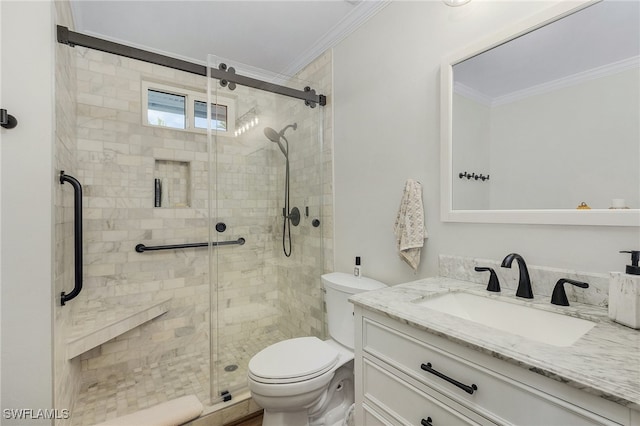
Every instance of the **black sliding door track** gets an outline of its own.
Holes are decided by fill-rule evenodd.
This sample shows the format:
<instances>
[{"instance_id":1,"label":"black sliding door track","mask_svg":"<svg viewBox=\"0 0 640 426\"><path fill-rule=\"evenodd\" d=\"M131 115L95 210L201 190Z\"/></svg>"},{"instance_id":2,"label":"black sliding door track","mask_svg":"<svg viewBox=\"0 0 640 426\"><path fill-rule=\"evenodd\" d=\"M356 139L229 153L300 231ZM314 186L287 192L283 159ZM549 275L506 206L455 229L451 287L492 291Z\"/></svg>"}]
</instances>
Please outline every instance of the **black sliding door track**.
<instances>
[{"instance_id":1,"label":"black sliding door track","mask_svg":"<svg viewBox=\"0 0 640 426\"><path fill-rule=\"evenodd\" d=\"M163 66L182 71L207 77L207 67L182 60L113 42L71 31L66 27L57 25L57 42L73 47L79 46L101 51L150 63ZM305 104L313 108L318 104L322 106L326 105L326 96L316 94L315 90L307 87L303 91L236 74L234 69L221 63L219 68L210 68L211 77L219 80L232 91L235 84L245 86L303 100Z\"/></svg>"}]
</instances>

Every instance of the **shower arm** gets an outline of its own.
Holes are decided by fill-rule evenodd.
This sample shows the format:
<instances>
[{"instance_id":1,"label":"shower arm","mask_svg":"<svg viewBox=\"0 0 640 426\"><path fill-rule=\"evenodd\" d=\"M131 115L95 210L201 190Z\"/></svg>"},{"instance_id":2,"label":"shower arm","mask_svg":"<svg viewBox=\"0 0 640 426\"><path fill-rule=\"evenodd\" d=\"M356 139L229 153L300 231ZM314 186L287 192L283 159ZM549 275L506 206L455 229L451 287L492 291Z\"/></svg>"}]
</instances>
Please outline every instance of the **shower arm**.
<instances>
[{"instance_id":1,"label":"shower arm","mask_svg":"<svg viewBox=\"0 0 640 426\"><path fill-rule=\"evenodd\" d=\"M295 130L297 130L297 123L293 123L284 127L279 133L280 137L281 137L286 140L284 137L284 133L285 133L287 129L292 128ZM288 145L288 140L287 143Z\"/></svg>"}]
</instances>

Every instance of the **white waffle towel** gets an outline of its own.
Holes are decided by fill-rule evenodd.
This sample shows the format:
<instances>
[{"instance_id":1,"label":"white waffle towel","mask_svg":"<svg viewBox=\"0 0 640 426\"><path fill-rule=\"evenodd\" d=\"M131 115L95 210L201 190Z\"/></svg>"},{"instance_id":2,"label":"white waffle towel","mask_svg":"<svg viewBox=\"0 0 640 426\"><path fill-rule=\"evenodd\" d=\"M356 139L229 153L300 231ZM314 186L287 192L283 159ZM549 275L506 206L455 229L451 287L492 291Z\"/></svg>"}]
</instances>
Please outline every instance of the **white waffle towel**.
<instances>
[{"instance_id":1,"label":"white waffle towel","mask_svg":"<svg viewBox=\"0 0 640 426\"><path fill-rule=\"evenodd\" d=\"M400 257L415 270L418 268L421 256L421 250L424 244L424 240L428 237L424 222L424 211L422 199L422 187L420 182L409 178L406 182L400 206L394 226L394 230Z\"/></svg>"}]
</instances>

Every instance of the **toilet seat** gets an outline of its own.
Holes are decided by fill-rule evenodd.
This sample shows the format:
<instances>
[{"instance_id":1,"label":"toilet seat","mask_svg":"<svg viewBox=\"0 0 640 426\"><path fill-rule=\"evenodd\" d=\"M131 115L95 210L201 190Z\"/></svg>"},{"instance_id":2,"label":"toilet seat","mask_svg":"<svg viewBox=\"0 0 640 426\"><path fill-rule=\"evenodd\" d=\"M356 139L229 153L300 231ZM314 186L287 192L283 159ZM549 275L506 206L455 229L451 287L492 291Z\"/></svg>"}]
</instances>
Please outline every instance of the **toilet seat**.
<instances>
[{"instance_id":1,"label":"toilet seat","mask_svg":"<svg viewBox=\"0 0 640 426\"><path fill-rule=\"evenodd\" d=\"M248 368L250 378L260 383L283 384L306 381L319 376L331 370L338 363L339 355L337 350L316 337L300 337L279 342L262 350L250 360Z\"/></svg>"}]
</instances>

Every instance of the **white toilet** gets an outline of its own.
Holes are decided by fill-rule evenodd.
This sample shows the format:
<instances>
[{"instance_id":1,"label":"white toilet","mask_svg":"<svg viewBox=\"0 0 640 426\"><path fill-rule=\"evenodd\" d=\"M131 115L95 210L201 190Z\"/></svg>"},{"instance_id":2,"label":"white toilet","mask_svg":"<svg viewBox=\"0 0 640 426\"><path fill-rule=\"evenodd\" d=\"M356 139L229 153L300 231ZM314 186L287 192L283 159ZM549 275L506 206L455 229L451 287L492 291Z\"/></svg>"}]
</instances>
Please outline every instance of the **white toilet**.
<instances>
[{"instance_id":1,"label":"white toilet","mask_svg":"<svg viewBox=\"0 0 640 426\"><path fill-rule=\"evenodd\" d=\"M251 359L248 366L248 383L253 398L257 404L264 408L263 426L336 426L344 424L354 401L353 361L354 357L354 334L353 305L347 300L351 295L385 287L386 285L375 280L343 273L330 273L321 276L326 295L325 297L330 340L323 341L315 337L306 337L290 339L276 343L262 350Z\"/></svg>"}]
</instances>

